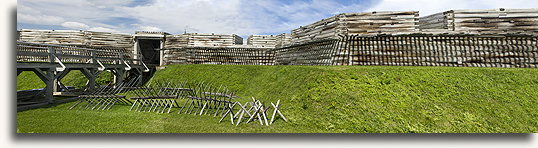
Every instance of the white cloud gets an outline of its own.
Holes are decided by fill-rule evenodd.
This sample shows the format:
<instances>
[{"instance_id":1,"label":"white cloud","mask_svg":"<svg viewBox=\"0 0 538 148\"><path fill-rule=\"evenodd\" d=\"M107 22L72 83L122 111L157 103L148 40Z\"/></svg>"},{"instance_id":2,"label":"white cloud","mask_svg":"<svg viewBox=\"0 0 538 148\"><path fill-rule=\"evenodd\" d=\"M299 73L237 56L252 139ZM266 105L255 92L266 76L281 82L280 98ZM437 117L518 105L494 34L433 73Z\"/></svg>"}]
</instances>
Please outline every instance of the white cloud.
<instances>
[{"instance_id":1,"label":"white cloud","mask_svg":"<svg viewBox=\"0 0 538 148\"><path fill-rule=\"evenodd\" d=\"M43 14L38 10L22 5L18 6L17 17L17 22L33 24L52 25L58 25L63 22L65 22L63 18L58 16L48 15Z\"/></svg>"},{"instance_id":2,"label":"white cloud","mask_svg":"<svg viewBox=\"0 0 538 148\"><path fill-rule=\"evenodd\" d=\"M63 22L64 22L64 19L62 17L46 15L40 15L22 14L17 14L17 20L18 22L34 24L49 25L58 25Z\"/></svg>"},{"instance_id":3,"label":"white cloud","mask_svg":"<svg viewBox=\"0 0 538 148\"><path fill-rule=\"evenodd\" d=\"M432 14L449 10L466 9L483 9L506 8L536 8L538 5L538 1L534 0L383 0L376 5L368 9L367 11L399 11L418 10L421 16L426 16Z\"/></svg>"},{"instance_id":4,"label":"white cloud","mask_svg":"<svg viewBox=\"0 0 538 148\"><path fill-rule=\"evenodd\" d=\"M138 30L155 31L163 31L171 33L183 33L185 28L190 32L230 34L234 33L245 37L252 34L265 34L270 33L275 34L289 32L293 29L303 26L339 13L350 12L416 10L420 11L421 16L453 9L516 8L536 7L538 3L536 0L407 0L382 0L372 5L372 1L362 1L354 4L349 1L339 2L328 0L275 1L259 0L154 0L135 7L129 6L132 2L141 3L135 0L61 0L19 0L17 8L18 23L23 23L61 26L74 29L85 28L102 31L109 31L127 33L133 33Z\"/></svg>"},{"instance_id":5,"label":"white cloud","mask_svg":"<svg viewBox=\"0 0 538 148\"><path fill-rule=\"evenodd\" d=\"M123 8L123 11L132 16L129 17L138 18L142 26L157 26L163 30L169 32L174 32L178 33L183 32L185 27L189 27L188 32L196 31L194 30L206 33L227 33L225 34L237 33L241 34L246 32L246 30L250 30L249 25L251 23L243 19L240 10L240 0L223 0L219 1L211 0L193 0L181 1L157 0L152 5L148 5L129 8Z\"/></svg>"},{"instance_id":6,"label":"white cloud","mask_svg":"<svg viewBox=\"0 0 538 148\"><path fill-rule=\"evenodd\" d=\"M53 25L73 29L89 29L87 28L101 29L105 28L117 31L119 30L124 31L127 33L132 33L129 28L123 28L117 25L109 25L107 21L114 17L120 17L127 16L123 13L116 10L117 9L132 2L132 0L116 0L112 1L106 0L56 0L52 1L48 0L18 0L17 11L18 23L24 23L40 25ZM80 24L75 24L71 23L63 24L67 21L71 22L82 23Z\"/></svg>"},{"instance_id":7,"label":"white cloud","mask_svg":"<svg viewBox=\"0 0 538 148\"><path fill-rule=\"evenodd\" d=\"M153 26L146 26L139 24L132 24L132 26L135 26L136 31L152 31L157 32L164 31L161 28Z\"/></svg>"},{"instance_id":8,"label":"white cloud","mask_svg":"<svg viewBox=\"0 0 538 148\"><path fill-rule=\"evenodd\" d=\"M90 28L89 26L83 23L77 22L65 22L61 24L61 26L72 29L76 29L83 30Z\"/></svg>"},{"instance_id":9,"label":"white cloud","mask_svg":"<svg viewBox=\"0 0 538 148\"><path fill-rule=\"evenodd\" d=\"M87 30L89 30L89 31L104 32L119 33L120 31L114 29L102 27L93 27Z\"/></svg>"},{"instance_id":10,"label":"white cloud","mask_svg":"<svg viewBox=\"0 0 538 148\"><path fill-rule=\"evenodd\" d=\"M135 0L121 0L117 1L101 0L96 1L88 0L57 0L53 1L41 0L20 0L18 4L18 14L22 16L35 16L44 15L57 17L54 22L49 22L50 25L60 25L67 20L87 25L87 28L93 28L98 27L111 29L125 33L132 33L137 30L165 31L172 33L183 33L186 27L188 32L213 33L230 34L234 33L245 37L252 34L282 33L287 32L302 25L305 25L341 12L359 11L365 9L365 6L357 5L346 5L328 0L296 1L285 2L281 1L249 0L157 0L134 7L127 6ZM33 18L28 18L18 22L37 24L43 24ZM84 25L64 24L63 26L69 28L84 28ZM128 18L135 21L125 22L114 20L117 18Z\"/></svg>"},{"instance_id":11,"label":"white cloud","mask_svg":"<svg viewBox=\"0 0 538 148\"><path fill-rule=\"evenodd\" d=\"M137 30L144 31L153 31L158 32L163 30L157 27L149 26L142 26L137 28L139 29Z\"/></svg>"},{"instance_id":12,"label":"white cloud","mask_svg":"<svg viewBox=\"0 0 538 148\"><path fill-rule=\"evenodd\" d=\"M251 0L242 6L245 10L247 14L252 14L246 16L249 21L253 22L256 27L259 31L254 33L254 34L262 32L288 33L293 29L303 26L340 13L349 12L360 12L367 8L370 2L364 2L357 4L344 4L329 0L296 1L283 2L260 0Z\"/></svg>"}]
</instances>

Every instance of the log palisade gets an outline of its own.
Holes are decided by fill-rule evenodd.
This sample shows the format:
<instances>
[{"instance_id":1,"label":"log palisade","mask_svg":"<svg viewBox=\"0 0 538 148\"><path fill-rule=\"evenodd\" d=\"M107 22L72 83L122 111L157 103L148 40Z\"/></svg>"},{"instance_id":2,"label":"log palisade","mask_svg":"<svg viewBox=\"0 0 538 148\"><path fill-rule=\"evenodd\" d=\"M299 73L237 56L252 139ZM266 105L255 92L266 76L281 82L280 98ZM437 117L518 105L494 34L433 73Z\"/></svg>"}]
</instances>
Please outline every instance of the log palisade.
<instances>
[{"instance_id":1,"label":"log palisade","mask_svg":"<svg viewBox=\"0 0 538 148\"><path fill-rule=\"evenodd\" d=\"M452 32L472 34L493 34L497 33L506 34L510 33L513 34L531 34L538 35L538 8L528 9L511 9L500 8L496 9L465 10L451 10L419 18L419 28L425 32Z\"/></svg>"},{"instance_id":2,"label":"log palisade","mask_svg":"<svg viewBox=\"0 0 538 148\"><path fill-rule=\"evenodd\" d=\"M450 10L419 18L418 11L394 11L351 13L343 13L294 29L289 33L284 33L277 35L252 35L247 38L245 46L242 38L234 34L220 34L188 33L175 35L159 32L137 32L134 36L124 34L86 31L48 30L34 30L24 29L17 32L19 41L50 44L59 44L81 47L99 47L103 50L134 52L133 46L138 44L135 37L145 33L163 35L158 37L161 41L160 56L161 64L220 64L275 65L383 65L406 66L459 66L482 67L511 67L538 68L538 9L500 9L464 10Z\"/></svg>"},{"instance_id":3,"label":"log palisade","mask_svg":"<svg viewBox=\"0 0 538 148\"><path fill-rule=\"evenodd\" d=\"M418 24L419 18L418 11L384 11L380 12L349 13L339 14L316 22L308 25L293 29L291 33L292 39L292 43L304 43L310 41L319 39L336 38L340 35L352 35L359 34L363 35L384 34L392 34L413 33L418 32Z\"/></svg>"}]
</instances>

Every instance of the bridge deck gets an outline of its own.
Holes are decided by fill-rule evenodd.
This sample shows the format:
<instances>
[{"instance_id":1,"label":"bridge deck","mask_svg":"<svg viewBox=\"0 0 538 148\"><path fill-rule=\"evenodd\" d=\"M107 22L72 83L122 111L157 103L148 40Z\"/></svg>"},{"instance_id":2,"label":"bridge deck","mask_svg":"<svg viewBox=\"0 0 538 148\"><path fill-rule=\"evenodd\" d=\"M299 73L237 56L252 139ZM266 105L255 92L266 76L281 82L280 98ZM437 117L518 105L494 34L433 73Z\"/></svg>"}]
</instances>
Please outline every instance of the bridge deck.
<instances>
[{"instance_id":1,"label":"bridge deck","mask_svg":"<svg viewBox=\"0 0 538 148\"><path fill-rule=\"evenodd\" d=\"M99 47L92 48L63 45L44 44L24 42L17 42L17 75L24 71L33 71L47 86L32 99L27 99L21 100L18 96L18 104L28 104L28 102L43 102L54 103L53 94L76 94L79 92L59 92L59 90L69 90L61 83L61 79L73 70L80 70L88 80L88 84L83 89L87 91L92 91L96 86L96 76L102 71L109 70L114 74L116 84L122 84L127 73L136 77L142 77L144 72L149 72L153 65L146 65L143 61L143 56L140 54L128 53L126 49L122 48L106 47L105 48Z\"/></svg>"}]
</instances>

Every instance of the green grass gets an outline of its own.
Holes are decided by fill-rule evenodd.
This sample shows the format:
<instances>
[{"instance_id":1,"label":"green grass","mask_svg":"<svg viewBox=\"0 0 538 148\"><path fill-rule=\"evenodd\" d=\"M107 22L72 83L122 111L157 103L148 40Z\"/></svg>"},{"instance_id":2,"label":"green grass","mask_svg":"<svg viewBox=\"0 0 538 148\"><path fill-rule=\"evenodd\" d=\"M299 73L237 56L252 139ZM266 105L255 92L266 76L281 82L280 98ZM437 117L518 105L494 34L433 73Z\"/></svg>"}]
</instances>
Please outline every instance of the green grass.
<instances>
[{"instance_id":1,"label":"green grass","mask_svg":"<svg viewBox=\"0 0 538 148\"><path fill-rule=\"evenodd\" d=\"M33 89L44 88L45 86L45 84L40 80L38 76L33 73L35 72L28 71L24 71L18 76L17 77L17 90L28 90Z\"/></svg>"},{"instance_id":2,"label":"green grass","mask_svg":"<svg viewBox=\"0 0 538 148\"><path fill-rule=\"evenodd\" d=\"M30 110L17 113L17 132L22 133L197 133L213 132L250 133L268 132L305 133L534 133L538 132L538 69L502 68L436 67L358 66L248 66L226 65L171 65L155 74L154 80L181 81L187 80L211 82L218 85L223 84L236 91L239 96L246 98L254 97L267 101L276 102L279 98L282 102L282 111L290 121L277 120L272 126L262 126L256 123L242 124L236 127L227 122L218 123L219 118L179 114L163 114L139 112L128 112L129 106L118 105L109 111L73 110L66 109L71 103L45 108Z\"/></svg>"},{"instance_id":3,"label":"green grass","mask_svg":"<svg viewBox=\"0 0 538 148\"><path fill-rule=\"evenodd\" d=\"M43 88L46 86L33 71L24 71L18 76L17 77L17 90L25 90ZM87 80L85 76L78 70L74 70L70 72L60 81L66 86L73 86L77 88L82 88L86 84ZM102 71L97 78L97 83L100 84L106 84L112 81L113 80L113 76L111 72L107 71Z\"/></svg>"}]
</instances>

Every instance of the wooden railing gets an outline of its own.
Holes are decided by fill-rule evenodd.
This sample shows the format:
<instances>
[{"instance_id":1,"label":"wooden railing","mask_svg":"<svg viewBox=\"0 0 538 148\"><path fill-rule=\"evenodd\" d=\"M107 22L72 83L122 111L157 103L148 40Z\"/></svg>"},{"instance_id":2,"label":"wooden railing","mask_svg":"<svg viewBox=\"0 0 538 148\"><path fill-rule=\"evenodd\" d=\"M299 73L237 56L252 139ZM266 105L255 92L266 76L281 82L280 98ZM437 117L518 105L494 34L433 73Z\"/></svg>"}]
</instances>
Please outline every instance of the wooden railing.
<instances>
[{"instance_id":1,"label":"wooden railing","mask_svg":"<svg viewBox=\"0 0 538 148\"><path fill-rule=\"evenodd\" d=\"M90 63L103 65L104 64L125 64L128 68L130 64L131 65L145 65L142 61L142 55L140 54L128 53L127 50L106 48L102 48L98 47L94 48L86 48L82 47L70 46L48 44L44 44L24 42L17 42L17 62L34 62L57 63L63 64L70 63Z\"/></svg>"}]
</instances>

